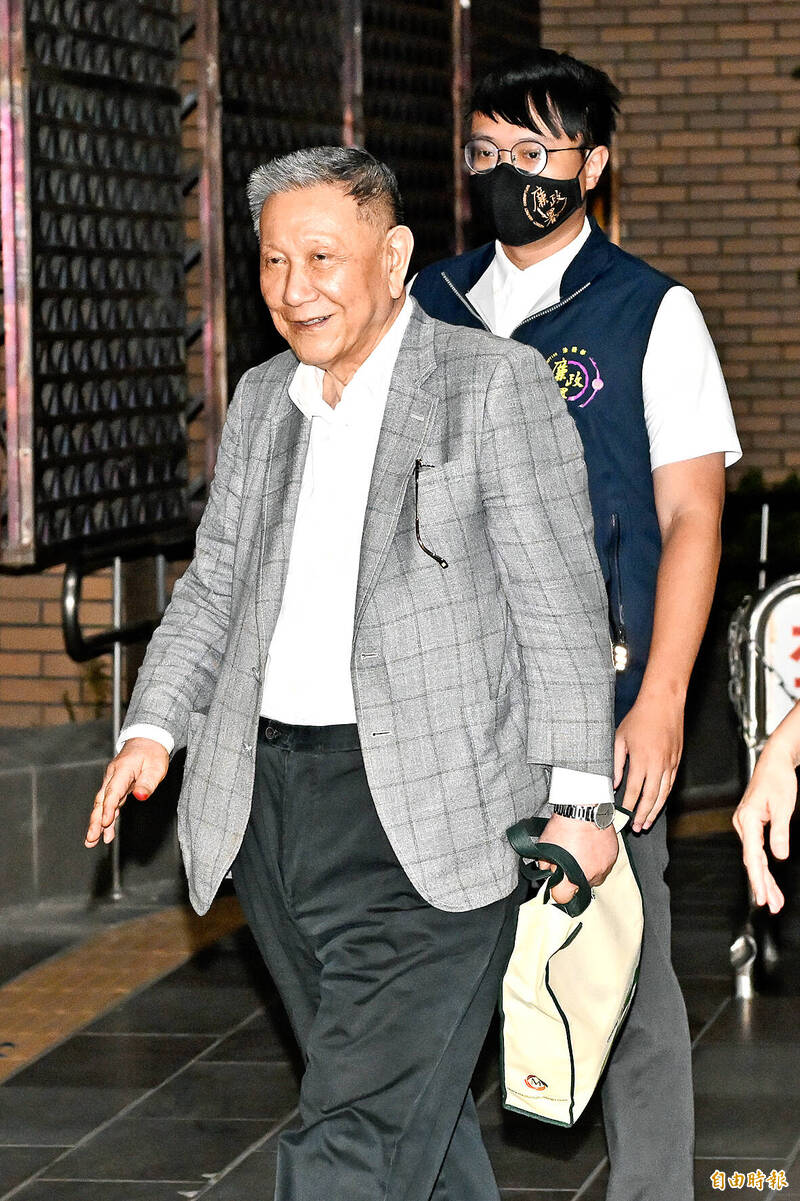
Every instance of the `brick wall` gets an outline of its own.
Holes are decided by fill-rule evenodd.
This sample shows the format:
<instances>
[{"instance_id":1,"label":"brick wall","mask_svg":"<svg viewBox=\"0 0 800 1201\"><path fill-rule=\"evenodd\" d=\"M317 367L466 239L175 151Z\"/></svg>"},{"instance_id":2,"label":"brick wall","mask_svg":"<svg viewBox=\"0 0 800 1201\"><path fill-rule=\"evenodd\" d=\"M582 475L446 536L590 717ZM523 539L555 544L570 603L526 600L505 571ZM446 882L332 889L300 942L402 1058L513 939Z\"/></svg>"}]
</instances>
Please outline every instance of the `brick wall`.
<instances>
[{"instance_id":1,"label":"brick wall","mask_svg":"<svg viewBox=\"0 0 800 1201\"><path fill-rule=\"evenodd\" d=\"M34 575L0 575L0 726L21 727L62 724L71 720L84 721L108 713L110 667L108 657L77 666L65 653L60 623L60 604L62 572L60 568ZM80 616L85 630L90 634L110 624L111 581L109 571L85 579Z\"/></svg>"},{"instance_id":2,"label":"brick wall","mask_svg":"<svg viewBox=\"0 0 800 1201\"><path fill-rule=\"evenodd\" d=\"M768 482L800 468L800 337L798 333L800 240L797 139L800 128L800 83L791 73L800 62L800 5L793 0L646 5L633 0L541 0L542 45L572 53L607 70L625 95L616 149L622 246L684 282L697 296L717 346L729 386L744 451L743 463L732 472L734 481L748 467L762 468Z\"/></svg>"}]
</instances>

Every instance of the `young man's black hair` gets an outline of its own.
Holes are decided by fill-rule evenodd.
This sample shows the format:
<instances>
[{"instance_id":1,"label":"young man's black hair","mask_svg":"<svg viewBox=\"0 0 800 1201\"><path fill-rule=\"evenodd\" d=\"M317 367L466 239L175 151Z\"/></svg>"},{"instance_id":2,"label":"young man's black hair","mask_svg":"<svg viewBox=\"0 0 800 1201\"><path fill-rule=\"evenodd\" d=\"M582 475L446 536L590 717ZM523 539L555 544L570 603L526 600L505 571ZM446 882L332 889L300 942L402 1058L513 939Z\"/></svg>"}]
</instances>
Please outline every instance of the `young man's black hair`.
<instances>
[{"instance_id":1,"label":"young man's black hair","mask_svg":"<svg viewBox=\"0 0 800 1201\"><path fill-rule=\"evenodd\" d=\"M604 71L577 60L569 54L538 47L520 60L508 61L484 77L474 89L469 114L480 113L507 121L513 125L529 128L541 134L548 132L558 137L562 132L591 146L609 145L615 126L621 93ZM536 117L545 124L546 129L541 129Z\"/></svg>"}]
</instances>

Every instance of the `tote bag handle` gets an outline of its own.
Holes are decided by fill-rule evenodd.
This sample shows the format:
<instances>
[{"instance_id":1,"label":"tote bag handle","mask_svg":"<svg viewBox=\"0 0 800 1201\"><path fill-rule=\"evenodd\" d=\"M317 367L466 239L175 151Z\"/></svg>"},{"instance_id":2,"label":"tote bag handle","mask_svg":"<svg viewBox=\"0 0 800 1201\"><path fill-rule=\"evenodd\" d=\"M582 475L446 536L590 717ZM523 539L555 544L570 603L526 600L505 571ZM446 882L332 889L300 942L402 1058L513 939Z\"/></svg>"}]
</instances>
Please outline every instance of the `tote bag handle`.
<instances>
[{"instance_id":1,"label":"tote bag handle","mask_svg":"<svg viewBox=\"0 0 800 1201\"><path fill-rule=\"evenodd\" d=\"M592 890L581 867L570 853L558 845L536 841L534 835L541 819L526 819L508 828L507 834L513 850L523 859L544 859L556 864L556 871L541 869L523 861L520 872L532 883L547 880L547 900L552 889L566 876L579 890L569 902L558 906L570 916L578 916L584 912L592 900Z\"/></svg>"}]
</instances>

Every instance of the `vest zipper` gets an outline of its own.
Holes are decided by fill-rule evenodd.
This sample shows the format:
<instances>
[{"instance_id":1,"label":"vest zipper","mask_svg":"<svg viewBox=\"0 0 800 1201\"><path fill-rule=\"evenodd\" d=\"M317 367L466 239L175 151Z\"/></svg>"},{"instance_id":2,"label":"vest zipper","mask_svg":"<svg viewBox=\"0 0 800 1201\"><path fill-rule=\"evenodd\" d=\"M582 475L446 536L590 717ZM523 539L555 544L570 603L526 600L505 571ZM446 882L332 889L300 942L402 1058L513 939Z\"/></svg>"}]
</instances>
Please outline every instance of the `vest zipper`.
<instances>
[{"instance_id":1,"label":"vest zipper","mask_svg":"<svg viewBox=\"0 0 800 1201\"><path fill-rule=\"evenodd\" d=\"M458 298L480 323L483 328L488 332L492 332L487 325L477 310L455 286L445 272L441 272L441 276L454 293Z\"/></svg>"},{"instance_id":2,"label":"vest zipper","mask_svg":"<svg viewBox=\"0 0 800 1201\"><path fill-rule=\"evenodd\" d=\"M589 280L569 296L544 309L525 318L511 333L510 337L525 324L538 318L549 314L564 306L588 288L593 281ZM456 287L445 272L441 272L441 276L457 297L488 332L492 332L486 324L478 311Z\"/></svg>"},{"instance_id":3,"label":"vest zipper","mask_svg":"<svg viewBox=\"0 0 800 1201\"><path fill-rule=\"evenodd\" d=\"M544 309L530 315L526 318L511 332L511 336L524 325L532 321L549 314L564 306L584 291L590 286L592 281L590 280L583 285L569 296L561 299L554 304Z\"/></svg>"},{"instance_id":4,"label":"vest zipper","mask_svg":"<svg viewBox=\"0 0 800 1201\"><path fill-rule=\"evenodd\" d=\"M619 515L615 511L611 516L612 539L611 554L611 573L610 606L609 610L611 619L613 642L613 660L615 671L619 674L625 671L628 664L628 647L624 616L624 608L622 586L622 579L619 560L621 532ZM614 594L614 584L616 584L616 604Z\"/></svg>"}]
</instances>

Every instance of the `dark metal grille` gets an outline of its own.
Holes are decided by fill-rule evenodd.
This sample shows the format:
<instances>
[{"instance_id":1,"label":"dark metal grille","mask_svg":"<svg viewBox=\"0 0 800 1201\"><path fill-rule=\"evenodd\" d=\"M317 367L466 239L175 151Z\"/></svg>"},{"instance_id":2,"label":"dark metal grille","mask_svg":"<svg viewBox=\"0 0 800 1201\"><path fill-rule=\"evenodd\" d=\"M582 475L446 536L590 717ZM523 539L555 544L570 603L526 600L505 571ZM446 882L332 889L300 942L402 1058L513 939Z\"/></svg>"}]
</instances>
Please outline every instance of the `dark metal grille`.
<instances>
[{"instance_id":1,"label":"dark metal grille","mask_svg":"<svg viewBox=\"0 0 800 1201\"><path fill-rule=\"evenodd\" d=\"M406 206L406 221L415 233L415 267L452 252L455 232L453 205L451 0L365 0L363 7L363 58L364 90L363 105L366 146L375 156L388 162L396 171Z\"/></svg>"},{"instance_id":2,"label":"dark metal grille","mask_svg":"<svg viewBox=\"0 0 800 1201\"><path fill-rule=\"evenodd\" d=\"M540 6L538 2L522 3L517 0L504 0L499 4L494 0L472 0L470 7L471 43L472 47L472 83L477 83L480 78L505 60L520 58L539 45L540 25ZM560 44L555 48L562 49Z\"/></svg>"},{"instance_id":3,"label":"dark metal grille","mask_svg":"<svg viewBox=\"0 0 800 1201\"><path fill-rule=\"evenodd\" d=\"M160 531L172 532L185 524L185 318L180 161L180 97L175 89L178 49L178 0L144 3L133 0L29 0L25 5L28 94L32 374L33 544L15 548L10 530L8 560L43 565L72 557L79 551L115 548Z\"/></svg>"},{"instance_id":4,"label":"dark metal grille","mask_svg":"<svg viewBox=\"0 0 800 1201\"><path fill-rule=\"evenodd\" d=\"M228 378L233 385L246 369L284 348L286 344L278 337L260 295L258 281L258 247L246 200L246 185L251 169L273 157L305 146L340 144L342 133L340 0L319 0L312 6L293 3L258 4L250 0L219 0L220 83L223 109L222 130Z\"/></svg>"}]
</instances>

